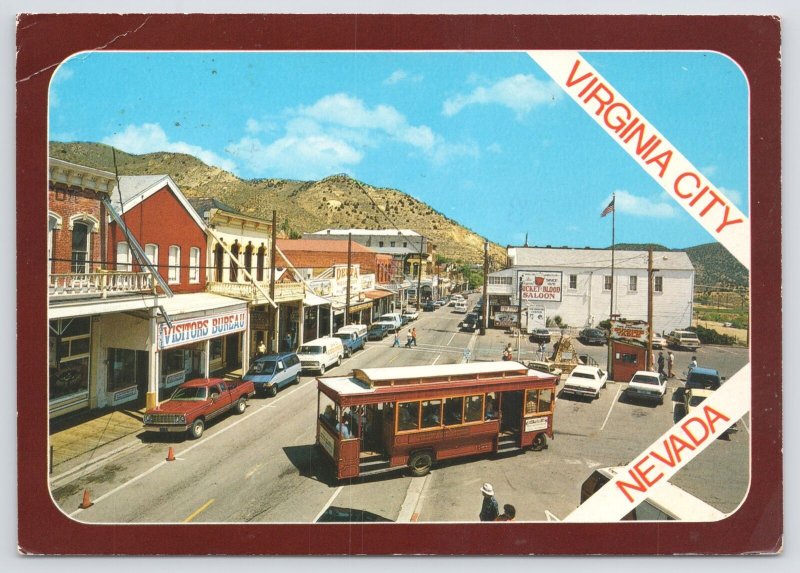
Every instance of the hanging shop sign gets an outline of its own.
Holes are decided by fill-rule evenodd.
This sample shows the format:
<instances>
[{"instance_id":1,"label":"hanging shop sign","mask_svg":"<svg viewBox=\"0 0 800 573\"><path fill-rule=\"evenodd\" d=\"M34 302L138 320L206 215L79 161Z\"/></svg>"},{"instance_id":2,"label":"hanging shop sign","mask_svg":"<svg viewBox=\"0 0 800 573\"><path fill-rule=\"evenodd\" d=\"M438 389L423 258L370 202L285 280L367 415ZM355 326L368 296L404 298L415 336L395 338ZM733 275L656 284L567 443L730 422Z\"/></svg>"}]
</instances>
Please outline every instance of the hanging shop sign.
<instances>
[{"instance_id":1,"label":"hanging shop sign","mask_svg":"<svg viewBox=\"0 0 800 573\"><path fill-rule=\"evenodd\" d=\"M648 338L648 324L643 321L611 321L611 338L622 340L635 340L646 343Z\"/></svg>"},{"instance_id":2,"label":"hanging shop sign","mask_svg":"<svg viewBox=\"0 0 800 573\"><path fill-rule=\"evenodd\" d=\"M165 323L159 324L159 349L164 349L227 335L236 332L247 330L247 318L248 314L246 310L240 310L203 317L198 317L190 319L173 321L171 327Z\"/></svg>"}]
</instances>

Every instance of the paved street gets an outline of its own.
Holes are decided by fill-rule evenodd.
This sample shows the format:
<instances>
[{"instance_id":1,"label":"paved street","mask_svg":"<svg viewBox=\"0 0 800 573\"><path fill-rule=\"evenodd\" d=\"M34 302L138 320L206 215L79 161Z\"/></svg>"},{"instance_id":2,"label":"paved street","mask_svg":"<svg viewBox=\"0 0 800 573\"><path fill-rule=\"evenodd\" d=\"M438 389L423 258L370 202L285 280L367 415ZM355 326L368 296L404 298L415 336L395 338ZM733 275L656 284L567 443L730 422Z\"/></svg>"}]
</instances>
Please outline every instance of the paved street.
<instances>
[{"instance_id":1,"label":"paved street","mask_svg":"<svg viewBox=\"0 0 800 573\"><path fill-rule=\"evenodd\" d=\"M559 399L555 415L555 435L547 450L503 457L491 456L441 463L425 478L410 478L403 470L373 478L335 483L324 460L314 449L317 398L315 378L303 376L299 384L285 389L274 398L252 398L244 415L226 417L211 425L199 441L139 433L106 459L51 476L54 499L67 514L85 522L311 522L328 506L363 509L395 521L475 521L481 505L480 485L487 480L493 484L500 504L513 503L521 521L545 521L563 518L579 505L580 485L597 467L626 464L672 425L684 413L672 405L681 399L681 379L669 380L668 400L661 406L628 403L621 393L627 384L610 382L594 402ZM392 337L370 344L329 374L345 374L355 367L456 363L462 361L466 348L476 360L498 359L506 342L518 343L502 331L489 330L486 336L457 332L457 324L464 316L447 307L422 314L414 324L418 331L419 348L391 348ZM748 490L749 423L746 418L729 440L719 440L675 477L673 482L725 512L734 510ZM719 368L724 376L730 376L747 362L747 349L704 347L697 354L701 365ZM579 351L605 365L606 347L585 348L579 344ZM523 361L534 357L535 347L524 338L519 341ZM676 372L683 372L691 354L676 352ZM91 492L92 508L79 510L84 489ZM173 448L177 461L165 461L169 447Z\"/></svg>"}]
</instances>

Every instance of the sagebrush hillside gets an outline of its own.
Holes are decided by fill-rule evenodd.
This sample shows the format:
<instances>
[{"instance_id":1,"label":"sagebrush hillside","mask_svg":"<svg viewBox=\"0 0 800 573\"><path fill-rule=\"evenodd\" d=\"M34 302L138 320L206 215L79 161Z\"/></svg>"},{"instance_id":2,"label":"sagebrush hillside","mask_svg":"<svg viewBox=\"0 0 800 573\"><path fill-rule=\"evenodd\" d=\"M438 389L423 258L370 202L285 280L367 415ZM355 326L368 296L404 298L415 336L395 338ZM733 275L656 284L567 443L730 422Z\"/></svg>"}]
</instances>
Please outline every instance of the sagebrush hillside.
<instances>
[{"instance_id":1,"label":"sagebrush hillside","mask_svg":"<svg viewBox=\"0 0 800 573\"><path fill-rule=\"evenodd\" d=\"M120 175L169 174L187 197L215 197L243 213L267 220L272 218L272 209L276 209L279 226L286 233L313 232L327 227L380 229L394 227L412 229L429 238L435 244L438 256L471 263L482 263L484 238L402 191L375 187L355 180L346 175L334 175L318 181L300 181L280 179L243 180L224 170L207 165L193 156L166 152L135 155L116 151L117 168ZM68 143L50 142L50 156L71 162L114 172L114 161L111 147L94 143ZM494 261L504 263L506 259L504 247L490 242L490 252Z\"/></svg>"}]
</instances>

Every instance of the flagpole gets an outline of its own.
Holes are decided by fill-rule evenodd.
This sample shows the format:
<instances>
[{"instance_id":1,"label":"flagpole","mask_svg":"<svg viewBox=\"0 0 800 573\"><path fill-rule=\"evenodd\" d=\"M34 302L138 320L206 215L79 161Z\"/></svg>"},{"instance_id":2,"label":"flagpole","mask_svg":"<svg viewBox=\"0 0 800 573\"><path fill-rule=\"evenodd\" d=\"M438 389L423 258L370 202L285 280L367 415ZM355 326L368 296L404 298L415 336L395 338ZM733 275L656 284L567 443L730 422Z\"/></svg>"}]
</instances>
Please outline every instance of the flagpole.
<instances>
[{"instance_id":1,"label":"flagpole","mask_svg":"<svg viewBox=\"0 0 800 573\"><path fill-rule=\"evenodd\" d=\"M615 211L616 213L615 204L615 194L612 194L612 200L611 204L613 205L612 212L612 236L611 259L611 288L610 292L611 296L610 305L610 314L609 318L613 320L614 310L614 290L615 280L614 276L615 264Z\"/></svg>"}]
</instances>

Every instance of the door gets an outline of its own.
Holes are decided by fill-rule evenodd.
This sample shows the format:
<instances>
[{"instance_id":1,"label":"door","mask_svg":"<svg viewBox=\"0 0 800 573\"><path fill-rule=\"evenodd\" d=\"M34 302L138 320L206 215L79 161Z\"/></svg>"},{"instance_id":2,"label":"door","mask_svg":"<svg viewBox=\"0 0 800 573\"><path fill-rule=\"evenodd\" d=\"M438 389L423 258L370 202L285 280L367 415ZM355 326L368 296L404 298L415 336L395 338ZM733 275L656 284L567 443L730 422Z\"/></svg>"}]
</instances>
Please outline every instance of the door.
<instances>
[{"instance_id":1,"label":"door","mask_svg":"<svg viewBox=\"0 0 800 573\"><path fill-rule=\"evenodd\" d=\"M517 390L515 391L509 391L500 393L500 405L501 421L500 432L519 433L521 424L522 414L523 390Z\"/></svg>"}]
</instances>

